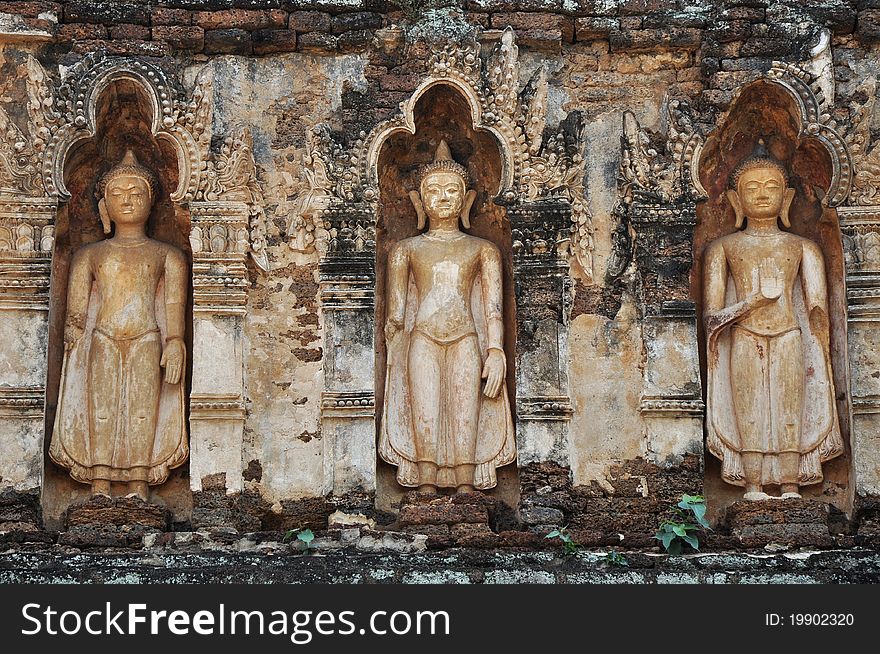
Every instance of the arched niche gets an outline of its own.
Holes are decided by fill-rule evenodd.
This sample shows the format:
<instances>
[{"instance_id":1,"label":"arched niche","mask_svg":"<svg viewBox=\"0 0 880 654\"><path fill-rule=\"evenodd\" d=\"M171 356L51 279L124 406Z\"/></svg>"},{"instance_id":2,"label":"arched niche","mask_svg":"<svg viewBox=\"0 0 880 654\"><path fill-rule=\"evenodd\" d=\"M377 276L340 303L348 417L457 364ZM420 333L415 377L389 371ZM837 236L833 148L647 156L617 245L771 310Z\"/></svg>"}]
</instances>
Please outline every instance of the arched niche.
<instances>
[{"instance_id":1,"label":"arched niche","mask_svg":"<svg viewBox=\"0 0 880 654\"><path fill-rule=\"evenodd\" d=\"M704 393L706 386L706 342L703 321L703 257L706 247L714 240L735 231L735 213L725 195L730 175L738 164L752 153L761 138L769 152L789 169L789 183L797 191L790 212L791 228L780 228L818 243L824 256L829 297L832 367L841 433L846 447L843 454L823 464L824 482L800 488L803 497L827 502L846 512L852 508L852 453L850 441L850 412L847 351L847 314L844 260L839 222L834 205L847 195L850 167L837 135L829 128L819 123L818 106L809 88L798 79L779 80L765 78L751 83L740 90L727 114L707 139L698 162L699 179L709 198L698 205L690 285L698 316L701 365ZM721 479L721 461L706 452L705 491L712 516L718 517L725 507L742 498L743 489L726 483Z\"/></svg>"},{"instance_id":2,"label":"arched niche","mask_svg":"<svg viewBox=\"0 0 880 654\"><path fill-rule=\"evenodd\" d=\"M83 95L89 98L87 120L75 125L78 129L61 135L49 157L54 156L54 179L58 195L67 201L59 204L51 277L48 361L46 400L45 447L47 453L55 420L64 347L63 342L69 267L73 254L83 246L113 236L104 234L97 209L96 185L99 179L131 149L141 163L156 172L159 182L147 231L148 236L181 248L191 263L189 210L180 204L180 187L189 183L187 170L181 170L180 163L185 154L176 140L157 132L160 123L157 117L157 91L141 77L122 71L115 75L109 73L99 78ZM89 497L89 487L70 478L68 471L54 464L46 453L43 490L43 511L47 525L58 524L67 505ZM186 519L191 510L187 463L172 471L166 484L151 487L151 501L167 505L176 520ZM186 322L187 366L184 383L190 387L192 364L192 293L190 289ZM114 485L113 494L123 493L125 487Z\"/></svg>"},{"instance_id":3,"label":"arched niche","mask_svg":"<svg viewBox=\"0 0 880 654\"><path fill-rule=\"evenodd\" d=\"M378 202L376 234L375 377L376 418L377 435L381 426L386 364L386 352L384 335L387 261L391 249L399 240L418 235L416 212L408 196L408 191L418 188L417 177L420 167L433 160L438 144L445 138L455 160L466 166L471 176L471 186L479 193L472 209L470 234L493 242L502 252L504 283L505 350L507 357L507 389L514 415L516 332L516 307L514 295L510 222L503 207L492 202L501 189L505 172L503 147L492 132L474 126L476 121L466 95L454 85L440 82L429 86L414 102L408 128L399 128L387 133L375 148L377 160ZM377 468L377 507L389 511L406 490L396 483L394 467L378 459ZM489 492L511 506L518 505L519 484L516 466L512 464L497 469L498 485Z\"/></svg>"}]
</instances>

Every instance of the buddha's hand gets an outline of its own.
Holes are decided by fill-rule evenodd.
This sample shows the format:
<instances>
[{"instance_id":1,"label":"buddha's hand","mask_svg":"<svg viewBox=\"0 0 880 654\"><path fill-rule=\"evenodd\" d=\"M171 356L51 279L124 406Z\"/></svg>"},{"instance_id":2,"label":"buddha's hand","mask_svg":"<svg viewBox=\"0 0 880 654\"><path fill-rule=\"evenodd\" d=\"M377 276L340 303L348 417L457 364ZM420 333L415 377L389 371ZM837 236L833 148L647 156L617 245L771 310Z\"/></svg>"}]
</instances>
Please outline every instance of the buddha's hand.
<instances>
[{"instance_id":1,"label":"buddha's hand","mask_svg":"<svg viewBox=\"0 0 880 654\"><path fill-rule=\"evenodd\" d=\"M489 352L482 371L481 377L486 380L483 392L486 397L495 398L498 394L504 381L506 370L506 359L504 353L500 350L492 348Z\"/></svg>"},{"instance_id":2,"label":"buddha's hand","mask_svg":"<svg viewBox=\"0 0 880 654\"><path fill-rule=\"evenodd\" d=\"M385 334L386 342L390 344L402 327L402 323L398 321L389 318L386 322L385 327Z\"/></svg>"},{"instance_id":3,"label":"buddha's hand","mask_svg":"<svg viewBox=\"0 0 880 654\"><path fill-rule=\"evenodd\" d=\"M160 364L165 370L164 381L169 384L176 384L180 382L182 373L185 363L186 352L184 342L180 337L174 338L167 342L163 350Z\"/></svg>"},{"instance_id":4,"label":"buddha's hand","mask_svg":"<svg viewBox=\"0 0 880 654\"><path fill-rule=\"evenodd\" d=\"M768 303L777 300L782 294L784 290L784 275L772 261L766 260L760 264L758 271L760 296L764 303Z\"/></svg>"},{"instance_id":5,"label":"buddha's hand","mask_svg":"<svg viewBox=\"0 0 880 654\"><path fill-rule=\"evenodd\" d=\"M80 326L69 322L65 327L64 338L64 343L65 351L71 350L82 337L84 333L84 329Z\"/></svg>"}]
</instances>

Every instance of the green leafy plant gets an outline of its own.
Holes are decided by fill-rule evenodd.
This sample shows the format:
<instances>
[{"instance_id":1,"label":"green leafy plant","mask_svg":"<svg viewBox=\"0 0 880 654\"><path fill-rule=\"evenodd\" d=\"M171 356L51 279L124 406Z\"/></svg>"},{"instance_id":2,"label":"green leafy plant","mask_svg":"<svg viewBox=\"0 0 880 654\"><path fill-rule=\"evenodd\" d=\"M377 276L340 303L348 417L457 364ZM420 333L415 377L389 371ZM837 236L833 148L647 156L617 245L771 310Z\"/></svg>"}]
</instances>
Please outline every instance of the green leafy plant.
<instances>
[{"instance_id":1,"label":"green leafy plant","mask_svg":"<svg viewBox=\"0 0 880 654\"><path fill-rule=\"evenodd\" d=\"M605 561L610 565L616 567L626 567L629 565L627 560L624 555L619 552L615 550L610 550L605 556Z\"/></svg>"},{"instance_id":2,"label":"green leafy plant","mask_svg":"<svg viewBox=\"0 0 880 654\"><path fill-rule=\"evenodd\" d=\"M303 543L306 550L308 550L312 541L314 540L315 536L311 529L299 527L301 528L290 529L286 532L281 542L287 542L295 536L297 540Z\"/></svg>"},{"instance_id":3,"label":"green leafy plant","mask_svg":"<svg viewBox=\"0 0 880 654\"><path fill-rule=\"evenodd\" d=\"M699 550L698 532L711 529L705 517L706 511L705 499L700 495L693 495L683 494L681 501L673 507L677 518L662 522L654 538L660 541L664 548L669 554L678 555L682 553L685 543L695 551Z\"/></svg>"},{"instance_id":4,"label":"green leafy plant","mask_svg":"<svg viewBox=\"0 0 880 654\"><path fill-rule=\"evenodd\" d=\"M580 549L580 545L574 540L566 527L562 527L546 534L544 538L547 539L557 538L562 542L564 555L571 555L576 553Z\"/></svg>"}]
</instances>

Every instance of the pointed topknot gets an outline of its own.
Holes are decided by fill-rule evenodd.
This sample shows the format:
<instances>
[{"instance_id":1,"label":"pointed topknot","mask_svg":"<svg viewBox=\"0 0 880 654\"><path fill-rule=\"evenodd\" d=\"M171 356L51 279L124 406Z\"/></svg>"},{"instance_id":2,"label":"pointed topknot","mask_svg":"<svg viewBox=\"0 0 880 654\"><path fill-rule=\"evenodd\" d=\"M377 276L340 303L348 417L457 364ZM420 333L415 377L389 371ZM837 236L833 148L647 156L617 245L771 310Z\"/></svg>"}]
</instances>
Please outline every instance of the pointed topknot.
<instances>
[{"instance_id":1,"label":"pointed topknot","mask_svg":"<svg viewBox=\"0 0 880 654\"><path fill-rule=\"evenodd\" d=\"M429 174L436 172L450 172L455 173L461 176L466 188L469 184L469 175L467 169L462 165L456 162L452 157L451 151L446 140L442 139L437 148L433 161L423 166L419 175L419 186Z\"/></svg>"},{"instance_id":2,"label":"pointed topknot","mask_svg":"<svg viewBox=\"0 0 880 654\"><path fill-rule=\"evenodd\" d=\"M99 182L97 190L99 197L103 197L107 184L118 177L127 176L131 176L139 178L146 182L150 191L151 197L155 197L155 192L157 181L154 173L141 164L131 149L127 149L121 160L104 175Z\"/></svg>"}]
</instances>

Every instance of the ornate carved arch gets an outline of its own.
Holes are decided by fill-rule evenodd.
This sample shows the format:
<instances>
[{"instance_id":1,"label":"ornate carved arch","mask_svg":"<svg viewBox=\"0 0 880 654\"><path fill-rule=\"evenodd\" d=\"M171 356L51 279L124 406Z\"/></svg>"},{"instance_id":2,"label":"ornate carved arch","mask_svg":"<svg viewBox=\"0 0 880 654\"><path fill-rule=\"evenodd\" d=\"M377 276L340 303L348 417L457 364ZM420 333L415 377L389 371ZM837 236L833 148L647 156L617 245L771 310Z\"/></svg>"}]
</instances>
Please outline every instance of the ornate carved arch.
<instances>
[{"instance_id":1,"label":"ornate carved arch","mask_svg":"<svg viewBox=\"0 0 880 654\"><path fill-rule=\"evenodd\" d=\"M69 199L70 195L63 178L65 162L70 151L78 142L95 136L97 104L102 94L112 83L122 80L129 80L135 83L147 99L151 115L150 133L159 141L167 141L175 151L178 168L178 185L170 194L173 203L187 202L194 199L199 188L200 176L205 166L204 151L199 145L190 104L177 84L155 65L136 59L120 57L109 57L101 53L92 53L74 66L58 90L55 105L57 112L57 129L53 131L43 158L43 177L47 191L63 200Z\"/></svg>"}]
</instances>

